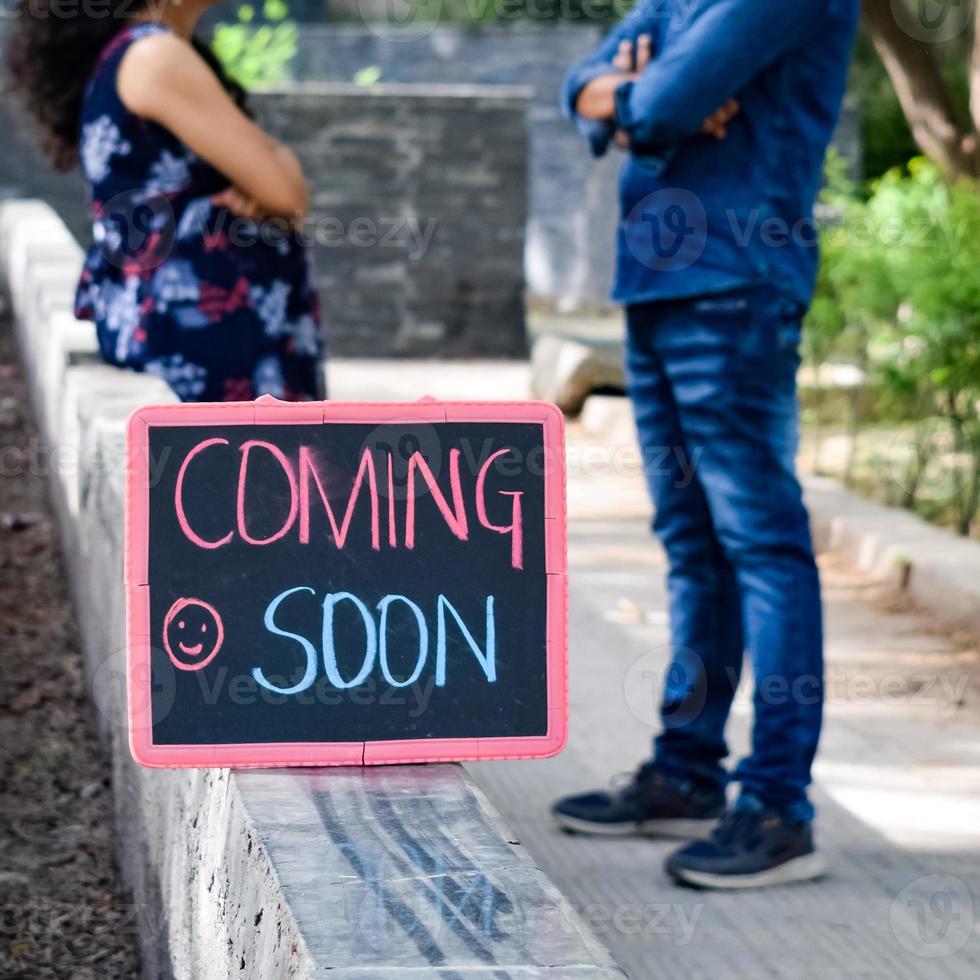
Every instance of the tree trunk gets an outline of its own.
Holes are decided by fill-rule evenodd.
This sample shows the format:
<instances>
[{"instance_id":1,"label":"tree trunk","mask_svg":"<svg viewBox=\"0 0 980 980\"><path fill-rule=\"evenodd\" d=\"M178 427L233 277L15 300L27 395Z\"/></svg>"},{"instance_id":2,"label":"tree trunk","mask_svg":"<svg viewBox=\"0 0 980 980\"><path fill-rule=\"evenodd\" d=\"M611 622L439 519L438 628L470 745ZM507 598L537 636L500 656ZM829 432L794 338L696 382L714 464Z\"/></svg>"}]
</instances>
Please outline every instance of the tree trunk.
<instances>
[{"instance_id":1,"label":"tree trunk","mask_svg":"<svg viewBox=\"0 0 980 980\"><path fill-rule=\"evenodd\" d=\"M973 132L968 139L965 146L973 151L975 156L980 155L980 28L977 24L977 19L980 15L980 11L974 1L974 32L970 72L970 107Z\"/></svg>"},{"instance_id":2,"label":"tree trunk","mask_svg":"<svg viewBox=\"0 0 980 980\"><path fill-rule=\"evenodd\" d=\"M892 0L863 0L864 21L877 51L890 77L915 139L922 151L940 167L947 179L952 180L960 176L976 176L980 171L975 134L964 132L957 121L951 98L930 43L915 39L900 26L892 12ZM975 127L980 128L980 84L975 62L980 59L980 50L975 44L974 53L975 63L972 79L972 98Z\"/></svg>"}]
</instances>

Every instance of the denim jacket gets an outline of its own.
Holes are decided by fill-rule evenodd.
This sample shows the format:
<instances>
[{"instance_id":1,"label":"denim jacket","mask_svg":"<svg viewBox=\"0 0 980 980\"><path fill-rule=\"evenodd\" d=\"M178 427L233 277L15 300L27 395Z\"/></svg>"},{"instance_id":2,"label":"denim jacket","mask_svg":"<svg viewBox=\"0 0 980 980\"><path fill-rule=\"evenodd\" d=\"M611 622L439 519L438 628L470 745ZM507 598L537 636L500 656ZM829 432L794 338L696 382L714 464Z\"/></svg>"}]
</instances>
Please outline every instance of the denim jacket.
<instances>
[{"instance_id":1,"label":"denim jacket","mask_svg":"<svg viewBox=\"0 0 980 980\"><path fill-rule=\"evenodd\" d=\"M620 218L614 300L624 303L704 295L767 282L796 303L810 303L819 253L812 209L821 184L823 161L844 97L848 64L859 13L859 0L640 0L633 12L605 37L593 53L570 70L563 89L564 110L574 119L576 99L589 80L615 72L611 65L621 40L651 35L652 59L641 76L618 87L614 121L577 120L595 155L605 154L617 129L629 137L630 151L620 179ZM741 105L723 140L699 132L704 120L732 97Z\"/></svg>"}]
</instances>

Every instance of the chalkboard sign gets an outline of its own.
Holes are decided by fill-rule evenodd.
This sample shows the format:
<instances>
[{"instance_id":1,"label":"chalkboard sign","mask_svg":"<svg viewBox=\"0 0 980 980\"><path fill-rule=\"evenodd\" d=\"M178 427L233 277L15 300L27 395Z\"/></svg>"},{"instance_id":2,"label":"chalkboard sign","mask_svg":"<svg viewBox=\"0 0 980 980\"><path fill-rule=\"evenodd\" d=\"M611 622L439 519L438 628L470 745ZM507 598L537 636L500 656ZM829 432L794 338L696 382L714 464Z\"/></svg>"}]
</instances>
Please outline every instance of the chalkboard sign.
<instances>
[{"instance_id":1,"label":"chalkboard sign","mask_svg":"<svg viewBox=\"0 0 980 980\"><path fill-rule=\"evenodd\" d=\"M550 756L560 751L566 738L566 554L562 418L556 407L542 403L453 403L428 400L407 404L286 403L265 397L250 403L155 406L136 410L127 434L126 568L130 742L134 759L146 766L346 765Z\"/></svg>"}]
</instances>

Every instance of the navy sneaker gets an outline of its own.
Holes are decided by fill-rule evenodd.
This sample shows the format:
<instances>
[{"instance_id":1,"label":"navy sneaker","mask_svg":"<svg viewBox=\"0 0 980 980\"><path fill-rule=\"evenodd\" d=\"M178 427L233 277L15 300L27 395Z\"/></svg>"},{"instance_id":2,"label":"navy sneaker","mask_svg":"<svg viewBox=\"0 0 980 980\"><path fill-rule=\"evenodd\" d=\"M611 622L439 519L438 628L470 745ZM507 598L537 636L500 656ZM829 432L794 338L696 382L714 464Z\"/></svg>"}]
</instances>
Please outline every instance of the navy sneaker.
<instances>
[{"instance_id":1,"label":"navy sneaker","mask_svg":"<svg viewBox=\"0 0 980 980\"><path fill-rule=\"evenodd\" d=\"M642 834L687 839L703 838L709 834L726 810L724 789L701 789L688 780L680 779L656 770L651 763L646 763L623 784L608 791L599 791L563 798L554 804L552 811L557 822L565 831L604 835L621 835Z\"/></svg>"},{"instance_id":2,"label":"navy sneaker","mask_svg":"<svg viewBox=\"0 0 980 980\"><path fill-rule=\"evenodd\" d=\"M676 881L696 887L716 889L738 889L771 886L811 880L822 876L826 870L825 862L814 846L811 822L790 822L779 811L765 805L754 796L743 794L735 808L726 814L707 841L696 842L681 849L668 858L665 869Z\"/></svg>"}]
</instances>

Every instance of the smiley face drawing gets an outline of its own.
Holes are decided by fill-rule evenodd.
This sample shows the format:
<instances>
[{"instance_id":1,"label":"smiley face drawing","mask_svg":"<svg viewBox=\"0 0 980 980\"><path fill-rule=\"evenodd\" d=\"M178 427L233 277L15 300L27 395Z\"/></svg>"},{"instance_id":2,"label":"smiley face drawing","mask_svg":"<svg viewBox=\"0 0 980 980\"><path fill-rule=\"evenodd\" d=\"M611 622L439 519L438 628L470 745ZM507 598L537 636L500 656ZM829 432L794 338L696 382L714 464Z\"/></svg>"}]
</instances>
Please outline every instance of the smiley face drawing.
<instances>
[{"instance_id":1,"label":"smiley face drawing","mask_svg":"<svg viewBox=\"0 0 980 980\"><path fill-rule=\"evenodd\" d=\"M170 608L165 618L163 628L163 641L164 647L173 664L180 670L191 671L201 670L219 653L224 638L224 629L221 617L215 608L207 602L193 598L179 598Z\"/></svg>"}]
</instances>

